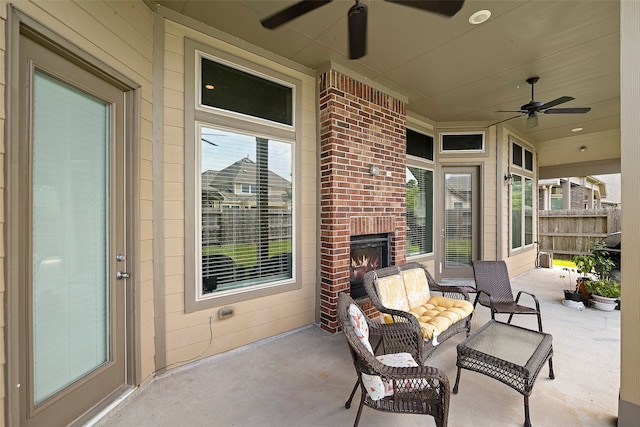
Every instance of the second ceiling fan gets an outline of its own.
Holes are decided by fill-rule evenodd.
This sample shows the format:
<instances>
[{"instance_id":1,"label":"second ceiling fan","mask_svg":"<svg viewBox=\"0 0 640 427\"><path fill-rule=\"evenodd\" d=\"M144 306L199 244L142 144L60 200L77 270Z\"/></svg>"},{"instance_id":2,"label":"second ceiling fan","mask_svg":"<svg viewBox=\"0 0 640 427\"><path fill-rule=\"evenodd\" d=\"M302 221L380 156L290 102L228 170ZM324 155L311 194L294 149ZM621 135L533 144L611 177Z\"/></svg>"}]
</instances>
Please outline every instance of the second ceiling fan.
<instances>
[{"instance_id":1,"label":"second ceiling fan","mask_svg":"<svg viewBox=\"0 0 640 427\"><path fill-rule=\"evenodd\" d=\"M517 115L506 119L493 124L493 125L527 115L527 127L530 128L538 125L538 113L551 114L583 114L588 112L592 109L588 107L552 108L558 105L574 100L575 98L568 96L563 96L554 100L545 103L534 100L534 85L539 80L539 76L527 78L526 82L531 85L531 101L528 103L521 106L519 110L502 110L496 112L509 112L520 113Z\"/></svg>"},{"instance_id":2,"label":"second ceiling fan","mask_svg":"<svg viewBox=\"0 0 640 427\"><path fill-rule=\"evenodd\" d=\"M367 23L367 18L368 6L359 0L355 0L355 4L348 10L349 55L350 59L358 59L366 55ZM331 0L302 0L266 18L261 21L262 26L268 29L274 29L294 19L333 1ZM385 1L404 5L442 15L450 17L454 16L463 6L465 0L387 0Z\"/></svg>"}]
</instances>

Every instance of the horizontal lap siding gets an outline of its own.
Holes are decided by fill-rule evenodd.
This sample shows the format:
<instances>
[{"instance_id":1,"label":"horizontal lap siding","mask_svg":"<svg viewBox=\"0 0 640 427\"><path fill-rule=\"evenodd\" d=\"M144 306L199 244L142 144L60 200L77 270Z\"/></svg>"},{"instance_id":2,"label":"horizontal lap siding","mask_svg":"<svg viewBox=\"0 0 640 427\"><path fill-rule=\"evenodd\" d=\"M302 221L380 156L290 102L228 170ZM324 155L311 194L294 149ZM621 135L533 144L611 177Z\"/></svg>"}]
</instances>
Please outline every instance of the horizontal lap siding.
<instances>
[{"instance_id":1,"label":"horizontal lap siding","mask_svg":"<svg viewBox=\"0 0 640 427\"><path fill-rule=\"evenodd\" d=\"M165 207L165 298L166 320L166 359L168 366L197 356L206 357L315 322L316 298L316 225L317 219L316 192L316 115L315 78L245 51L173 21L165 20L164 103L164 126L163 130ZM184 37L251 61L302 81L301 145L294 148L297 154L295 167L301 179L296 183L302 203L296 219L302 224L297 255L302 258L301 289L255 299L234 303L235 315L223 321L216 320L219 307L184 314L184 301L185 283L184 210L184 126L193 126L192 122L184 124ZM210 347L210 316L215 319L211 325L213 341Z\"/></svg>"}]
</instances>

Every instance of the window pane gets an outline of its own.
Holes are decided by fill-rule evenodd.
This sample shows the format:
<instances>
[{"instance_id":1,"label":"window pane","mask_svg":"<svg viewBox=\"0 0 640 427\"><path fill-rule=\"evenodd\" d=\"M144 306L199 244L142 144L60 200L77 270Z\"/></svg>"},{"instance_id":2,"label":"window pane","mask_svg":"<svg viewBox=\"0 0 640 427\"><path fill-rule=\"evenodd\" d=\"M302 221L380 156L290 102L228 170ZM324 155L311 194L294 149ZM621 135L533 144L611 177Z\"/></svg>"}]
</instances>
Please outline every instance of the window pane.
<instances>
[{"instance_id":1,"label":"window pane","mask_svg":"<svg viewBox=\"0 0 640 427\"><path fill-rule=\"evenodd\" d=\"M511 188L512 200L511 204L512 240L511 248L514 249L522 247L522 176L514 175Z\"/></svg>"},{"instance_id":2,"label":"window pane","mask_svg":"<svg viewBox=\"0 0 640 427\"><path fill-rule=\"evenodd\" d=\"M202 280L203 294L292 278L292 144L204 127L201 132Z\"/></svg>"},{"instance_id":3,"label":"window pane","mask_svg":"<svg viewBox=\"0 0 640 427\"><path fill-rule=\"evenodd\" d=\"M533 171L533 154L531 151L527 150L524 151L525 157L525 166L524 166L526 170Z\"/></svg>"},{"instance_id":4,"label":"window pane","mask_svg":"<svg viewBox=\"0 0 640 427\"><path fill-rule=\"evenodd\" d=\"M525 245L529 245L533 243L533 183L532 179L525 178L525 186L524 190L525 198L524 210L525 232Z\"/></svg>"},{"instance_id":5,"label":"window pane","mask_svg":"<svg viewBox=\"0 0 640 427\"><path fill-rule=\"evenodd\" d=\"M444 196L445 210L445 266L448 268L465 268L471 266L472 256L472 240L473 236L472 221L472 203L473 199L472 190L472 175L468 173L459 173L455 174L445 174L445 192Z\"/></svg>"},{"instance_id":6,"label":"window pane","mask_svg":"<svg viewBox=\"0 0 640 427\"><path fill-rule=\"evenodd\" d=\"M416 167L408 166L406 170L406 205L407 227L407 255L409 256L429 253L433 252L432 242L433 238L433 172Z\"/></svg>"},{"instance_id":7,"label":"window pane","mask_svg":"<svg viewBox=\"0 0 640 427\"><path fill-rule=\"evenodd\" d=\"M474 151L483 150L483 134L442 134L442 151L451 151L474 150Z\"/></svg>"},{"instance_id":8,"label":"window pane","mask_svg":"<svg viewBox=\"0 0 640 427\"><path fill-rule=\"evenodd\" d=\"M433 160L433 137L412 130L407 128L406 130L407 134L406 136L407 142L407 154L423 158L424 159Z\"/></svg>"},{"instance_id":9,"label":"window pane","mask_svg":"<svg viewBox=\"0 0 640 427\"><path fill-rule=\"evenodd\" d=\"M34 402L38 403L73 383L109 360L109 282L108 277L109 223L109 106L97 99L36 71L34 79L33 134L33 266L33 372Z\"/></svg>"},{"instance_id":10,"label":"window pane","mask_svg":"<svg viewBox=\"0 0 640 427\"><path fill-rule=\"evenodd\" d=\"M512 146L512 163L515 165L522 167L523 163L522 152L522 148L520 145L513 143Z\"/></svg>"},{"instance_id":11,"label":"window pane","mask_svg":"<svg viewBox=\"0 0 640 427\"><path fill-rule=\"evenodd\" d=\"M289 125L293 125L293 89L277 83L213 61L205 58L201 58L202 70L201 81L202 105L214 107Z\"/></svg>"}]
</instances>

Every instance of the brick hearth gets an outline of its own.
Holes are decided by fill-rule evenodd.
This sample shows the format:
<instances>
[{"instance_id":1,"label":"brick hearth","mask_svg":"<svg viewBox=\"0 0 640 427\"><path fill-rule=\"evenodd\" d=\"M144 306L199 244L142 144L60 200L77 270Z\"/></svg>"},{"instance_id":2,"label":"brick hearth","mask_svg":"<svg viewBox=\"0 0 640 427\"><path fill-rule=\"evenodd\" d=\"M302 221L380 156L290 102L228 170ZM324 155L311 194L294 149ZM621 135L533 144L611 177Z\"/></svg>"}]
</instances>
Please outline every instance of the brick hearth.
<instances>
[{"instance_id":1,"label":"brick hearth","mask_svg":"<svg viewBox=\"0 0 640 427\"><path fill-rule=\"evenodd\" d=\"M406 103L332 69L320 76L321 176L321 327L331 332L338 331L336 312L338 292L349 292L350 236L387 233L391 236L390 261L392 265L405 262L406 220L405 216L406 144ZM365 300L362 307L369 313L375 312ZM381 172L375 175L370 172L372 165Z\"/></svg>"}]
</instances>

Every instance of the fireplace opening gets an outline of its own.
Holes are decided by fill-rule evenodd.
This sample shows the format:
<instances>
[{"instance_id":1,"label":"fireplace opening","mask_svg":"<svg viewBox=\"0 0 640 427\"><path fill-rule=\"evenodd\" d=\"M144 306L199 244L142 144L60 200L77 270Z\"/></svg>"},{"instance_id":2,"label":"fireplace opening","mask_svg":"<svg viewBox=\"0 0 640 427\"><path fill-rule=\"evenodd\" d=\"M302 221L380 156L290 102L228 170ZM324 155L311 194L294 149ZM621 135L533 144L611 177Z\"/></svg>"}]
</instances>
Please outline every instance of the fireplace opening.
<instances>
[{"instance_id":1,"label":"fireplace opening","mask_svg":"<svg viewBox=\"0 0 640 427\"><path fill-rule=\"evenodd\" d=\"M389 249L390 243L388 234L375 234L373 235L351 236L350 251L350 296L355 299L367 296L363 284L363 277L368 271L375 270L389 266Z\"/></svg>"}]
</instances>

